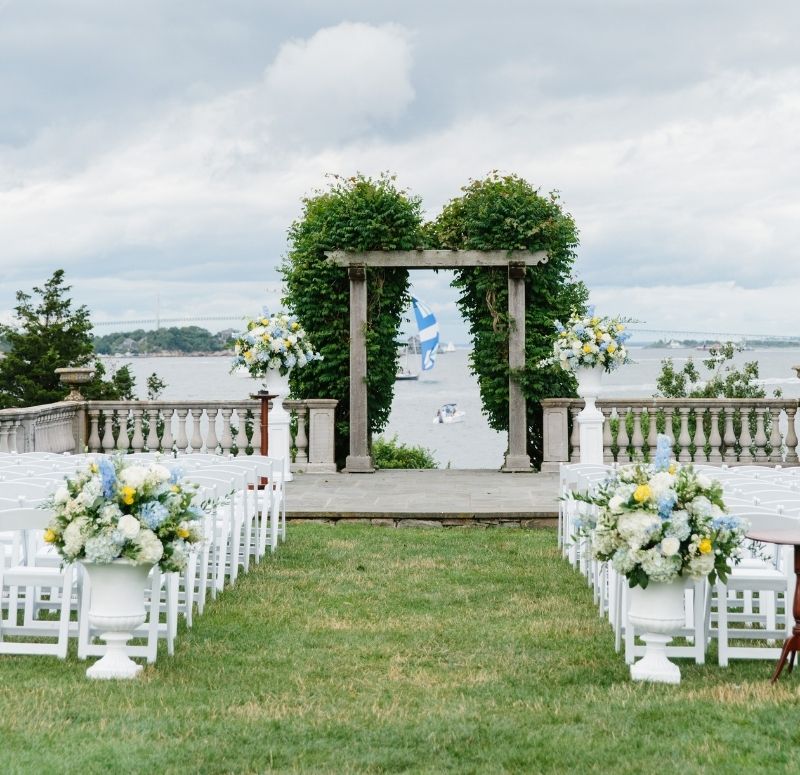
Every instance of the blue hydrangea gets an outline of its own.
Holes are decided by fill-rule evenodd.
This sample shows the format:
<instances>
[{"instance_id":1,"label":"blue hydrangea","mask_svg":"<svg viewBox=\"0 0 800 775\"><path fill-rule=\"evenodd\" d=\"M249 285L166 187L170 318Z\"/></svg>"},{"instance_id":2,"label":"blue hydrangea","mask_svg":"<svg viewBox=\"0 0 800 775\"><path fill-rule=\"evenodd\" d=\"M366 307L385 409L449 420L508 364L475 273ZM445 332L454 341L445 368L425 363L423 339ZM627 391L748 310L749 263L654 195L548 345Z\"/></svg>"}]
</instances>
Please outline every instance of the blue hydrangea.
<instances>
[{"instance_id":1,"label":"blue hydrangea","mask_svg":"<svg viewBox=\"0 0 800 775\"><path fill-rule=\"evenodd\" d=\"M146 503L140 507L139 518L150 530L155 530L166 520L169 515L169 510L161 503L156 501Z\"/></svg>"},{"instance_id":2,"label":"blue hydrangea","mask_svg":"<svg viewBox=\"0 0 800 775\"><path fill-rule=\"evenodd\" d=\"M655 471L663 471L668 469L671 461L672 451L672 443L670 438L664 434L659 434L657 438L657 444L654 462L654 467Z\"/></svg>"},{"instance_id":3,"label":"blue hydrangea","mask_svg":"<svg viewBox=\"0 0 800 775\"><path fill-rule=\"evenodd\" d=\"M676 494L670 491L659 499L657 506L659 515L663 521L670 518L672 511L677 501Z\"/></svg>"},{"instance_id":4,"label":"blue hydrangea","mask_svg":"<svg viewBox=\"0 0 800 775\"><path fill-rule=\"evenodd\" d=\"M183 478L184 474L183 470L179 467L175 467L171 469L170 473L169 484L175 485Z\"/></svg>"},{"instance_id":5,"label":"blue hydrangea","mask_svg":"<svg viewBox=\"0 0 800 775\"><path fill-rule=\"evenodd\" d=\"M116 488L117 482L116 472L114 466L110 460L104 458L99 461L98 466L104 499L109 499L113 497Z\"/></svg>"}]
</instances>

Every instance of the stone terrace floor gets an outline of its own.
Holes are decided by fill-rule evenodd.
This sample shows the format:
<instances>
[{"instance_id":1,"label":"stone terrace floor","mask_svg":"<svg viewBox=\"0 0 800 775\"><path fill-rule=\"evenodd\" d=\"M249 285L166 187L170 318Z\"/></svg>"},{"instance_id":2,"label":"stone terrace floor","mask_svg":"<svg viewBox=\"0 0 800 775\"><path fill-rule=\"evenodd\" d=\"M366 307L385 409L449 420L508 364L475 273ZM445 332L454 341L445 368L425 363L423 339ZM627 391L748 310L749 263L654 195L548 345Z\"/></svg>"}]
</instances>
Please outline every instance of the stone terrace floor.
<instances>
[{"instance_id":1,"label":"stone terrace floor","mask_svg":"<svg viewBox=\"0 0 800 775\"><path fill-rule=\"evenodd\" d=\"M501 523L511 526L532 527L554 524L557 517L558 502L557 497L558 478L556 474L506 474L491 470L384 470L369 474L295 474L294 480L287 484L287 518L331 521L348 520L370 521L376 524L406 526L413 524L436 526Z\"/></svg>"}]
</instances>

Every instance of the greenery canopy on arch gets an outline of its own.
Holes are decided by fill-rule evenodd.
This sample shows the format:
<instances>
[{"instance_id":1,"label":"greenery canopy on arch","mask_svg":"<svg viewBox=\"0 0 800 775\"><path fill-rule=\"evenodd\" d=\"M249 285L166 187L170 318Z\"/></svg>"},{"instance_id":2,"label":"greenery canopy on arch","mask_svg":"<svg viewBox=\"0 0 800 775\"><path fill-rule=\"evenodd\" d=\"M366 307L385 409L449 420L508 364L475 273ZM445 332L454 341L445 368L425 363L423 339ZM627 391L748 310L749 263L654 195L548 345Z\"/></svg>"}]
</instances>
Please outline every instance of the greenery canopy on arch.
<instances>
[{"instance_id":1,"label":"greenery canopy on arch","mask_svg":"<svg viewBox=\"0 0 800 775\"><path fill-rule=\"evenodd\" d=\"M359 175L347 178L334 176L329 188L303 200L303 214L289 229L290 250L281 268L286 287L283 302L296 313L315 348L323 355L323 359L291 372L290 382L293 395L299 398L325 397L337 399L336 420L336 459L341 466L348 451L349 436L349 281L347 269L335 266L326 260L325 251L411 250L422 246L423 234L420 200L397 188L394 177L384 174L375 179ZM389 418L398 363L397 344L403 312L410 300L408 270L399 268L368 268L367 273L368 308L366 337L367 359L368 426L370 435L382 431Z\"/></svg>"},{"instance_id":2,"label":"greenery canopy on arch","mask_svg":"<svg viewBox=\"0 0 800 775\"><path fill-rule=\"evenodd\" d=\"M557 191L543 196L526 181L515 175L502 176L495 172L481 180L473 181L462 189L463 195L452 200L428 230L437 247L452 249L490 250L547 250L548 262L525 270L526 318L525 370L517 375L527 400L527 447L533 463L538 467L542 458L542 411L539 402L542 398L575 395L574 377L566 372L537 367L539 361L552 354L554 320L567 318L571 310L585 307L588 294L586 287L571 275L579 241L577 228L571 215L563 211ZM509 330L508 305L508 274L505 268L458 268L453 284L460 292L458 306L469 327L474 344L470 362L472 372L477 375L484 410L493 429L507 432L509 423L508 360Z\"/></svg>"}]
</instances>

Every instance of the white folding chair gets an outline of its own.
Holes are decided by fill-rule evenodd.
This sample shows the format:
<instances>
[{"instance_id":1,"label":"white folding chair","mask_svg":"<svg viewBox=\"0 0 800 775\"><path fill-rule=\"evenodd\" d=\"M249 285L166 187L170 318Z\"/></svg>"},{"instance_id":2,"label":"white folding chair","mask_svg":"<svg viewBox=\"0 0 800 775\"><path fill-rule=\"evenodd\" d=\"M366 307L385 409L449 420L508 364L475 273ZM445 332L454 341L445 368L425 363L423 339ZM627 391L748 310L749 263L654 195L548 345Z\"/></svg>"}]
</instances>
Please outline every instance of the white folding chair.
<instances>
[{"instance_id":1,"label":"white folding chair","mask_svg":"<svg viewBox=\"0 0 800 775\"><path fill-rule=\"evenodd\" d=\"M52 517L52 512L37 508L18 507L0 511L0 531L14 531L20 534L25 549L9 563L4 553L0 553L0 607L6 599L6 618L0 613L0 654L51 654L63 659L67 654L74 575L72 564L62 568L36 566L32 561L36 553L35 547L38 534L45 529ZM60 615L57 622L35 618L37 610L36 602L45 596ZM18 603L21 596L23 603L23 621L19 622L20 609ZM36 641L17 640L9 641L7 637L24 638L34 637Z\"/></svg>"}]
</instances>

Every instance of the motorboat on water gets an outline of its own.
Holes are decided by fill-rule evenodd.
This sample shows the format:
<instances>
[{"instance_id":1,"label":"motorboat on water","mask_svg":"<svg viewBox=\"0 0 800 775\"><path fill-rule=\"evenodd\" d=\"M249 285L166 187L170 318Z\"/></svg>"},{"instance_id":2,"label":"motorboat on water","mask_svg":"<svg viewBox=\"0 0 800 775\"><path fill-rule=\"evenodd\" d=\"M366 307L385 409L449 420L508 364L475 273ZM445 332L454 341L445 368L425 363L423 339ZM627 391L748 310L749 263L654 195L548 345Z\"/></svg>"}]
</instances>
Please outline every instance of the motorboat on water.
<instances>
[{"instance_id":1,"label":"motorboat on water","mask_svg":"<svg viewBox=\"0 0 800 775\"><path fill-rule=\"evenodd\" d=\"M464 421L465 412L457 409L457 404L453 403L446 403L437 412L432 421L433 424L450 424Z\"/></svg>"}]
</instances>

